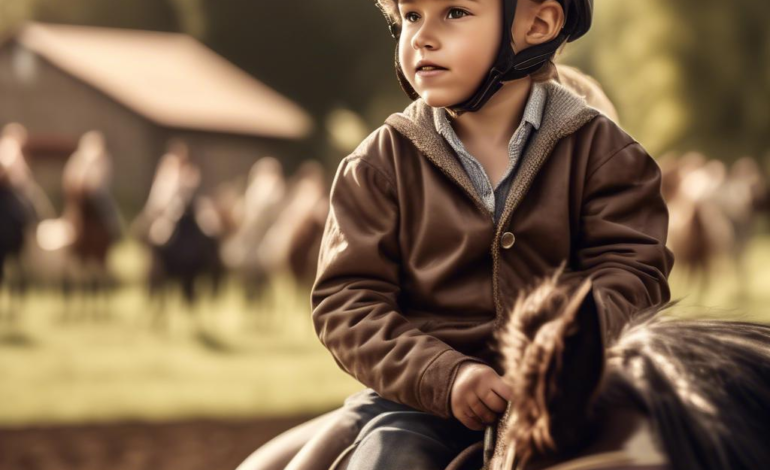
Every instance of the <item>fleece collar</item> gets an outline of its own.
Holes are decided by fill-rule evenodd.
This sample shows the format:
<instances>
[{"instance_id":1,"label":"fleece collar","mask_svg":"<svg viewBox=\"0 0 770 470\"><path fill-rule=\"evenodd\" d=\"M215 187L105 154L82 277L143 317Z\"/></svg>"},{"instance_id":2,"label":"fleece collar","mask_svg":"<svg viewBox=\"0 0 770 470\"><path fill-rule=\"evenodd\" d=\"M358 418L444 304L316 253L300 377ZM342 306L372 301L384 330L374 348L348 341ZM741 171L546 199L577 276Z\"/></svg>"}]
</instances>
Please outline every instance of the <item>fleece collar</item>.
<instances>
[{"instance_id":1,"label":"fleece collar","mask_svg":"<svg viewBox=\"0 0 770 470\"><path fill-rule=\"evenodd\" d=\"M497 227L496 239L500 236L509 218L528 190L537 173L559 140L575 132L601 112L596 109L588 106L585 100L554 80L542 83L547 95L539 130L533 136L525 151L516 173ZM411 141L419 151L460 187L485 213L489 212L474 188L471 181L451 147L437 131L434 124L434 113L440 111L427 105L422 99L418 99L408 106L403 112L392 114L385 122Z\"/></svg>"}]
</instances>

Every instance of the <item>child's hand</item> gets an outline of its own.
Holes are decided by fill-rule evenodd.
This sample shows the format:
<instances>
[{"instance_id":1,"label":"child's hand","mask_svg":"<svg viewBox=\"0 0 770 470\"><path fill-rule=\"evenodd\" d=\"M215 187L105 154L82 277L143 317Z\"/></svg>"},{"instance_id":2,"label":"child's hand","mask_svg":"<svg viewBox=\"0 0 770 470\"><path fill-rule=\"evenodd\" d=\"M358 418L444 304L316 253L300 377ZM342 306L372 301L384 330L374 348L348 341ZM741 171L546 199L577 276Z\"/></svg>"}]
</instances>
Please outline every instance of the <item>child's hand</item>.
<instances>
[{"instance_id":1,"label":"child's hand","mask_svg":"<svg viewBox=\"0 0 770 470\"><path fill-rule=\"evenodd\" d=\"M495 370L488 366L472 362L461 363L450 393L450 399L452 415L471 430L483 430L486 425L493 424L497 418L497 414L503 413L512 397L512 392L509 386L504 383L502 377L497 374Z\"/></svg>"}]
</instances>

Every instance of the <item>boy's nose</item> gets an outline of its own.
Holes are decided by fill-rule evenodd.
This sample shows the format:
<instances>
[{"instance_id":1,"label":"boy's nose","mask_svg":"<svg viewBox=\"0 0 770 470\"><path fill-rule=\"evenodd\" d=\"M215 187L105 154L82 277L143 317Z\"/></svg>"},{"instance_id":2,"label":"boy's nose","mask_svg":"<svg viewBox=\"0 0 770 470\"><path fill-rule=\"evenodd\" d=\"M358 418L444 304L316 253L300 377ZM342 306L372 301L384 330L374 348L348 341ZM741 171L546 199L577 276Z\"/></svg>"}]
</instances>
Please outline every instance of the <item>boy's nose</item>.
<instances>
[{"instance_id":1,"label":"boy's nose","mask_svg":"<svg viewBox=\"0 0 770 470\"><path fill-rule=\"evenodd\" d=\"M412 47L417 50L424 48L426 49L435 50L438 46L438 42L432 34L430 34L423 26L412 38Z\"/></svg>"}]
</instances>

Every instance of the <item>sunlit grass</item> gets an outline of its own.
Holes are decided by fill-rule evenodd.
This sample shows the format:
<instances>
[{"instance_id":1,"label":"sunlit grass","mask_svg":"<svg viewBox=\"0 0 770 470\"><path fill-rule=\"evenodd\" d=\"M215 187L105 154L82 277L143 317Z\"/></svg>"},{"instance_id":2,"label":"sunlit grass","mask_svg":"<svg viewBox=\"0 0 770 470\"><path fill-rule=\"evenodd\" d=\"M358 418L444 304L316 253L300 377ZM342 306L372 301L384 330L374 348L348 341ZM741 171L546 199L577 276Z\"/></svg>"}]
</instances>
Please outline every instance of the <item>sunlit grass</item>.
<instances>
[{"instance_id":1,"label":"sunlit grass","mask_svg":"<svg viewBox=\"0 0 770 470\"><path fill-rule=\"evenodd\" d=\"M148 302L142 282L147 263L146 255L137 244L123 243L110 261L122 285L109 300L98 304L74 298L66 306L60 293L51 290L33 291L23 303L17 323L0 325L0 423L7 425L40 422L75 422L126 419L159 420L204 417L246 418L261 415L320 412L339 405L346 396L362 387L339 369L312 331L308 291L297 288L286 275L277 278L266 296L253 305L247 304L237 283L229 281L218 298L205 297L193 310L174 295L164 307L169 321L164 329L153 326L153 317L159 307ZM770 321L770 237L755 238L746 254L746 281L737 281L732 263L722 262L715 269L709 289L698 293L688 286L676 268L671 278L672 296L685 297L680 312L685 315ZM2 305L7 308L7 292L3 292ZM77 318L64 321L64 312ZM108 319L97 316L109 312Z\"/></svg>"},{"instance_id":2,"label":"sunlit grass","mask_svg":"<svg viewBox=\"0 0 770 470\"><path fill-rule=\"evenodd\" d=\"M760 236L752 240L743 259L744 272L740 275L735 262L724 257L717 261L709 275L709 280L705 287L698 280L688 279L682 269L675 264L670 280L673 298L683 298L677 312L681 315L691 317L707 317L721 319L732 319L770 323L770 236Z\"/></svg>"},{"instance_id":3,"label":"sunlit grass","mask_svg":"<svg viewBox=\"0 0 770 470\"><path fill-rule=\"evenodd\" d=\"M167 303L164 311L169 320L163 329L152 324L159 305L149 304L141 280L147 262L142 251L136 244L126 243L120 246L113 261L123 285L109 300L100 303L74 298L66 306L59 291L33 291L24 302L18 322L0 327L0 423L105 421L119 419L159 420L190 417L248 417L258 415L317 412L339 405L348 394L362 387L342 372L315 336L310 321L309 293L297 288L285 275L276 280L265 298L250 306L236 283L228 282L219 298L205 298L191 310L175 295ZM109 318L99 316L109 311Z\"/></svg>"}]
</instances>

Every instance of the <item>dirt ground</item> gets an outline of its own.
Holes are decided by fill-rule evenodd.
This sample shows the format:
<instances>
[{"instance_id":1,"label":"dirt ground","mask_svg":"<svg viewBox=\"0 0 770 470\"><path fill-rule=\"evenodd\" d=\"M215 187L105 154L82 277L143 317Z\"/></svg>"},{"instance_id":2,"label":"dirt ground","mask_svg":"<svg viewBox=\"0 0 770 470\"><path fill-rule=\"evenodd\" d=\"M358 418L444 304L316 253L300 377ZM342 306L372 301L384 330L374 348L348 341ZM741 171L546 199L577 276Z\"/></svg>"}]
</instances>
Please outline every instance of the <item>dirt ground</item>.
<instances>
[{"instance_id":1,"label":"dirt ground","mask_svg":"<svg viewBox=\"0 0 770 470\"><path fill-rule=\"evenodd\" d=\"M251 452L277 434L313 417L311 415L235 422L204 420L157 424L135 422L108 424L69 426L47 426L16 428L0 428L0 470L219 470L234 470Z\"/></svg>"}]
</instances>

